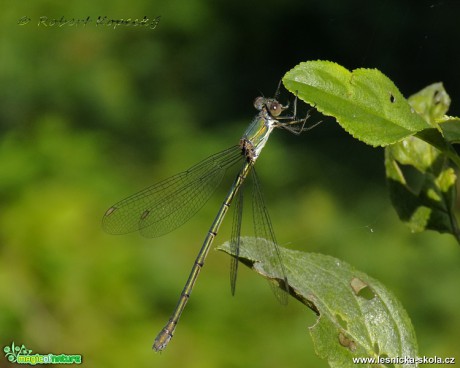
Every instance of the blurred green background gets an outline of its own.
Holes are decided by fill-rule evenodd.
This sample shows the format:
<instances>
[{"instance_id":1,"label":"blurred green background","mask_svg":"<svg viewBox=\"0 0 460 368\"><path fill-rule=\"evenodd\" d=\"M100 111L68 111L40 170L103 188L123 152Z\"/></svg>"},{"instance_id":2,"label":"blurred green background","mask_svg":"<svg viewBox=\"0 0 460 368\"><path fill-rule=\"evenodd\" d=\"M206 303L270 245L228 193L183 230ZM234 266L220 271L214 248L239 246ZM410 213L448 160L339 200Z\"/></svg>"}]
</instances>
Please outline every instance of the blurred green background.
<instances>
[{"instance_id":1,"label":"blurred green background","mask_svg":"<svg viewBox=\"0 0 460 368\"><path fill-rule=\"evenodd\" d=\"M85 365L93 367L327 367L327 362L316 357L308 331L316 316L293 299L286 308L278 304L264 281L241 266L236 297L229 295L229 256L212 251L170 345L161 355L150 351L155 336L169 318L200 245L232 178L228 178L200 213L180 229L161 238L148 239L136 234L113 236L103 232L99 223L106 209L115 202L159 180L183 170L211 154L235 144L255 113L251 101L261 93L271 96L284 73L301 61L320 59L334 60L350 69L361 67L377 68L390 77L407 97L432 82L443 81L453 101L451 115L460 115L459 1L338 1L334 0L284 1L136 0L128 1L50 1L22 2L3 0L0 22L0 345L24 344L34 352L82 354ZM398 220L386 193L382 150L371 148L353 139L327 118L318 128L298 137L279 130L272 136L257 165L279 244L300 250L318 252L341 258L384 283L404 304L415 326L421 355L460 356L460 292L460 249L451 236L433 233L413 234ZM157 29L125 27L113 28L94 26L98 15L113 18L151 18L161 15ZM38 17L93 18L88 26L38 27ZM227 219L216 241L216 245L229 239L231 218ZM251 234L251 215L247 210L243 233ZM27 15L31 23L18 26L18 20Z\"/></svg>"}]
</instances>

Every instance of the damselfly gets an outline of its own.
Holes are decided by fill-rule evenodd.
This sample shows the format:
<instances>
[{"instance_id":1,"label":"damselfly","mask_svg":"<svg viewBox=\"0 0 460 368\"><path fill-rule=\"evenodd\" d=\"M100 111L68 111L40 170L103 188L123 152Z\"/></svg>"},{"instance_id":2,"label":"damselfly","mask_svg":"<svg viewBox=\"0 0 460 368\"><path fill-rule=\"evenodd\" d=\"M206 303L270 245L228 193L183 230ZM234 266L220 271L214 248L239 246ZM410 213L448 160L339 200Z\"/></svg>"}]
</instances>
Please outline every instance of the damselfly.
<instances>
[{"instance_id":1,"label":"damselfly","mask_svg":"<svg viewBox=\"0 0 460 368\"><path fill-rule=\"evenodd\" d=\"M296 119L297 97L294 102L293 114L289 116L280 116L290 105L284 106L277 101L279 86L274 98L257 97L254 102L254 107L259 111L245 132L237 145L211 156L185 171L145 189L117 203L108 209L103 218L103 228L108 232L114 234L123 234L138 230L143 235L149 237L157 237L165 234L180 226L190 219L206 202L219 184L227 170L240 161L242 165L209 230L195 261L188 279L182 291L177 305L169 321L156 338L153 345L155 351L162 351L173 336L177 324L186 305L212 243L233 200L236 200L231 239L231 246L237 256L239 251L243 203L243 185L249 173L252 172L253 185L253 206L254 228L256 239L268 239L270 242L260 241L260 252L269 253L275 260L281 276L285 274L270 218L262 196L254 165L274 128L282 128L297 135L309 129L305 125L309 115L302 119ZM232 295L235 291L238 262L238 257L232 257L230 276ZM275 292L282 303L287 301L287 292ZM281 286L287 287L287 280L285 276Z\"/></svg>"}]
</instances>

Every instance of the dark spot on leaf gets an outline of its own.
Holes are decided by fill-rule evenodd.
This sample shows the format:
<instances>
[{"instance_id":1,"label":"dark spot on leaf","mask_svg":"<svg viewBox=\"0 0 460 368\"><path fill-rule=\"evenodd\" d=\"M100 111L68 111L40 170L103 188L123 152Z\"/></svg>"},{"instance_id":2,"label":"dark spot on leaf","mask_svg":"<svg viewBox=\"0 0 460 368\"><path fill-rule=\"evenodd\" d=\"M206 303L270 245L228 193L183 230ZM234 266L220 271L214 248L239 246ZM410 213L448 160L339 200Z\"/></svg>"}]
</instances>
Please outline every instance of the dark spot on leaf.
<instances>
[{"instance_id":1,"label":"dark spot on leaf","mask_svg":"<svg viewBox=\"0 0 460 368\"><path fill-rule=\"evenodd\" d=\"M377 355L379 355L379 346L377 342L375 342L373 347L374 351L376 354Z\"/></svg>"},{"instance_id":2,"label":"dark spot on leaf","mask_svg":"<svg viewBox=\"0 0 460 368\"><path fill-rule=\"evenodd\" d=\"M369 285L360 279L356 277L355 277L351 280L350 285L353 291L357 296L362 297L368 300L374 299L375 295L373 291L369 286Z\"/></svg>"},{"instance_id":3,"label":"dark spot on leaf","mask_svg":"<svg viewBox=\"0 0 460 368\"><path fill-rule=\"evenodd\" d=\"M343 332L340 332L339 335L339 343L343 346L347 348L352 352L356 350L356 342L350 338L346 336Z\"/></svg>"},{"instance_id":4,"label":"dark spot on leaf","mask_svg":"<svg viewBox=\"0 0 460 368\"><path fill-rule=\"evenodd\" d=\"M390 92L389 92L390 96L390 102L393 103L397 100L395 98L394 95Z\"/></svg>"},{"instance_id":5,"label":"dark spot on leaf","mask_svg":"<svg viewBox=\"0 0 460 368\"><path fill-rule=\"evenodd\" d=\"M440 91L438 90L436 90L433 95L434 104L436 105L440 103L441 101L440 95L439 97Z\"/></svg>"}]
</instances>

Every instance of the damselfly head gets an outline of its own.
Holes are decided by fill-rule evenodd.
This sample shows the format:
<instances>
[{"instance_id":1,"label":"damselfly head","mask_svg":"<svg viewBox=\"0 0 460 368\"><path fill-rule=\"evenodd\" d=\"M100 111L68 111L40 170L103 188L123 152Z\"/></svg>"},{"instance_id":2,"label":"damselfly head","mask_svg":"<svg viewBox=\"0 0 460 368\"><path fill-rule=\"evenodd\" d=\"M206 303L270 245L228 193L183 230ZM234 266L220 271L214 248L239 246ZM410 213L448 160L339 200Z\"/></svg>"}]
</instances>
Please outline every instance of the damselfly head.
<instances>
[{"instance_id":1,"label":"damselfly head","mask_svg":"<svg viewBox=\"0 0 460 368\"><path fill-rule=\"evenodd\" d=\"M265 104L266 99L267 100L265 97L260 96L256 98L255 99L253 105L257 110L261 111Z\"/></svg>"},{"instance_id":2,"label":"damselfly head","mask_svg":"<svg viewBox=\"0 0 460 368\"><path fill-rule=\"evenodd\" d=\"M284 106L281 104L276 100L277 99L261 97L262 96L258 97L254 100L254 107L258 110L260 111L265 107L268 111L273 117L279 116L288 106Z\"/></svg>"}]
</instances>

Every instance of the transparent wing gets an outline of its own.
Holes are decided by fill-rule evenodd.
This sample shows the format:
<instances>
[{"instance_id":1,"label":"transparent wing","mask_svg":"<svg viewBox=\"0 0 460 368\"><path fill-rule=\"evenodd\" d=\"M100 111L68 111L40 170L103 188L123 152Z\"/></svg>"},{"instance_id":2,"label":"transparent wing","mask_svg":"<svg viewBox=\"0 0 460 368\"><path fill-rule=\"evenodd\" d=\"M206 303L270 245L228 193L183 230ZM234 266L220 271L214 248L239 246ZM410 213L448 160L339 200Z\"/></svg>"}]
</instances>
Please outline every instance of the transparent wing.
<instances>
[{"instance_id":1,"label":"transparent wing","mask_svg":"<svg viewBox=\"0 0 460 368\"><path fill-rule=\"evenodd\" d=\"M255 168L252 169L253 184L253 202L252 200L253 210L254 231L257 241L256 243L258 251L261 254L271 259L274 267L282 277L284 290L271 283L270 284L275 295L282 304L287 304L288 296L288 286L286 274L281 257L268 211L266 207Z\"/></svg>"},{"instance_id":2,"label":"transparent wing","mask_svg":"<svg viewBox=\"0 0 460 368\"><path fill-rule=\"evenodd\" d=\"M142 235L149 237L157 237L165 234L175 229L183 224L188 220L204 205L221 181L227 169L242 158L241 149L237 145L225 150L214 154L187 170L151 186L115 204L106 211L102 222L104 230L113 234L123 234L139 230Z\"/></svg>"}]
</instances>

